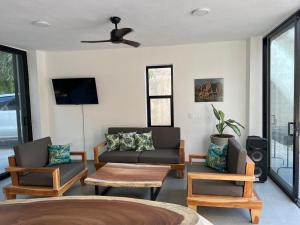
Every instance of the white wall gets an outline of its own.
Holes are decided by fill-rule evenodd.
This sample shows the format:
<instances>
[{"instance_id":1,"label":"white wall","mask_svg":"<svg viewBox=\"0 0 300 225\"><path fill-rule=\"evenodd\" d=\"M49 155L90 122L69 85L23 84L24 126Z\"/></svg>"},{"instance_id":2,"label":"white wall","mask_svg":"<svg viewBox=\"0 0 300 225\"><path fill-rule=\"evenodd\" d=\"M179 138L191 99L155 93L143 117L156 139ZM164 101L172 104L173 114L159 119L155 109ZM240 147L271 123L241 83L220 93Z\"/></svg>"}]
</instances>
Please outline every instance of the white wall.
<instances>
[{"instance_id":1,"label":"white wall","mask_svg":"<svg viewBox=\"0 0 300 225\"><path fill-rule=\"evenodd\" d=\"M252 37L247 40L247 73L247 107L246 111L247 115L247 129L246 131L247 135L255 135L262 136L262 113L263 115L262 104L263 97L262 90L263 86L262 83L263 79L262 70L262 53L263 55L262 46L262 37Z\"/></svg>"},{"instance_id":2,"label":"white wall","mask_svg":"<svg viewBox=\"0 0 300 225\"><path fill-rule=\"evenodd\" d=\"M215 132L215 120L209 103L194 103L194 79L201 78L224 78L224 102L213 104L218 108L222 109L228 118L233 118L243 124L247 124L246 67L246 41L235 41L233 42L223 42L161 47L130 48L106 50L84 51L52 52L39 53L35 55L39 60L36 73L30 73L30 85L32 102L40 102L32 108L34 118L36 113L42 116L41 128L34 128L36 133L43 131L40 135L34 135L36 137L46 134L52 135L54 143L72 143L74 149L83 149L81 106L56 106L51 83L51 78L70 77L95 76L97 84L100 105L84 105L84 110L86 121L86 148L89 158L92 158L92 146L104 140L104 134L109 126L146 126L145 66L150 65L173 64L174 70L174 117L175 126L181 127L182 139L186 139L186 156L190 153L206 152L209 144L209 136ZM243 131L240 140L244 145L246 131ZM39 97L33 95L38 87ZM34 120L40 120L37 116Z\"/></svg>"},{"instance_id":3,"label":"white wall","mask_svg":"<svg viewBox=\"0 0 300 225\"><path fill-rule=\"evenodd\" d=\"M49 91L50 87L47 83L49 80L47 72L46 60L46 56L45 52L39 51L29 51L27 54L28 62L29 82L30 90L31 116L32 120L33 138L36 139L50 135L49 126L49 110L48 106L49 98Z\"/></svg>"}]
</instances>

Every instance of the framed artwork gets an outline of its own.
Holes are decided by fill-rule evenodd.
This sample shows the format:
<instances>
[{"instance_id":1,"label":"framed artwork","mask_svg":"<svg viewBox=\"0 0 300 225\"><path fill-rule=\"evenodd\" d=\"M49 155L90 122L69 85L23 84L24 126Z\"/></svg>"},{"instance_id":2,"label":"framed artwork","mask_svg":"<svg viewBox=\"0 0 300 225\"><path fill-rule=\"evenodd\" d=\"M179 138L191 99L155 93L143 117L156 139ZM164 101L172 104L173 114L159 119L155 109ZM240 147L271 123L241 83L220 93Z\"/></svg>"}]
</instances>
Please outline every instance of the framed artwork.
<instances>
[{"instance_id":1,"label":"framed artwork","mask_svg":"<svg viewBox=\"0 0 300 225\"><path fill-rule=\"evenodd\" d=\"M223 96L224 90L223 91L224 85L224 79L222 78L213 78L211 79L196 79L194 80L195 98L195 102L222 102L224 98Z\"/></svg>"}]
</instances>

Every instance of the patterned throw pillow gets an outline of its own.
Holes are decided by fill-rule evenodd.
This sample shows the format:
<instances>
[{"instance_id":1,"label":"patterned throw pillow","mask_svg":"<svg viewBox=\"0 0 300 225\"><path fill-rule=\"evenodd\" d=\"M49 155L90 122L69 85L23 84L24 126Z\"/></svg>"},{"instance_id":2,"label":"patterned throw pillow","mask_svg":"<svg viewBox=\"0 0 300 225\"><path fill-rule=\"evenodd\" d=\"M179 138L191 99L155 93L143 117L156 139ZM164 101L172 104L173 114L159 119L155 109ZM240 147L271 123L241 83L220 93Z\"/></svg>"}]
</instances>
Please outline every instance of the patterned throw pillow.
<instances>
[{"instance_id":1,"label":"patterned throw pillow","mask_svg":"<svg viewBox=\"0 0 300 225\"><path fill-rule=\"evenodd\" d=\"M50 145L48 146L49 158L49 165L56 165L60 164L69 163L71 162L70 149L70 144L66 144L68 145Z\"/></svg>"},{"instance_id":2,"label":"patterned throw pillow","mask_svg":"<svg viewBox=\"0 0 300 225\"><path fill-rule=\"evenodd\" d=\"M107 145L107 151L115 151L120 149L120 138L119 134L105 134Z\"/></svg>"},{"instance_id":3,"label":"patterned throw pillow","mask_svg":"<svg viewBox=\"0 0 300 225\"><path fill-rule=\"evenodd\" d=\"M135 139L136 132L131 132L129 133L119 133L120 137L120 151L133 150L137 149L136 148Z\"/></svg>"},{"instance_id":4,"label":"patterned throw pillow","mask_svg":"<svg viewBox=\"0 0 300 225\"><path fill-rule=\"evenodd\" d=\"M136 144L137 146L136 150L139 151L155 150L154 146L153 145L152 132L150 132L148 133L136 134L135 137Z\"/></svg>"},{"instance_id":5,"label":"patterned throw pillow","mask_svg":"<svg viewBox=\"0 0 300 225\"><path fill-rule=\"evenodd\" d=\"M209 147L208 153L206 159L206 164L207 166L215 169L221 172L223 172L227 171L227 154L228 144L221 146L211 143Z\"/></svg>"}]
</instances>

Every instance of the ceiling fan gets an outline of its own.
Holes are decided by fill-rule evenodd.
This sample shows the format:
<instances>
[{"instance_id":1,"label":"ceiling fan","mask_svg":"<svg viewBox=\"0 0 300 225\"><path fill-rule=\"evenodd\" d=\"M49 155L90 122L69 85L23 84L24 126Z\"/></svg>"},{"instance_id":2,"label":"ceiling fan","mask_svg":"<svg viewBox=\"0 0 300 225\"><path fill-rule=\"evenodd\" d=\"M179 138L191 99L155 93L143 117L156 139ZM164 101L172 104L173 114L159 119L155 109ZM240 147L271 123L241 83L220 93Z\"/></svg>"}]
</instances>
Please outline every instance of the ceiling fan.
<instances>
[{"instance_id":1,"label":"ceiling fan","mask_svg":"<svg viewBox=\"0 0 300 225\"><path fill-rule=\"evenodd\" d=\"M129 33L133 31L133 29L131 28L122 28L118 29L117 25L121 20L121 18L115 16L110 18L110 21L115 25L115 29L112 30L110 34L110 36L111 36L109 40L105 40L87 41L81 41L81 43L96 43L107 42L111 42L115 44L119 44L120 43L129 45L135 47L139 47L140 45L140 43L122 38Z\"/></svg>"}]
</instances>

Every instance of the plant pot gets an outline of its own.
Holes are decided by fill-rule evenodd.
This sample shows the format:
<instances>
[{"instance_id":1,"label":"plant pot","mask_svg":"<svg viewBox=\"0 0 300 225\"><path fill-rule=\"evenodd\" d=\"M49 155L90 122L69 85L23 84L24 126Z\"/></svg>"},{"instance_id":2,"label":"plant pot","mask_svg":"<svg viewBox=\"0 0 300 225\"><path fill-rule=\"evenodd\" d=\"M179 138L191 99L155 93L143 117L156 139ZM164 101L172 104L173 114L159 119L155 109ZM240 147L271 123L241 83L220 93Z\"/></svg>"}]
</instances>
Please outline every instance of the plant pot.
<instances>
[{"instance_id":1,"label":"plant pot","mask_svg":"<svg viewBox=\"0 0 300 225\"><path fill-rule=\"evenodd\" d=\"M228 134L219 135L221 134L214 134L210 136L211 140L211 143L213 143L219 146L221 146L227 144L228 144L228 140L232 138L236 138L232 135Z\"/></svg>"}]
</instances>

